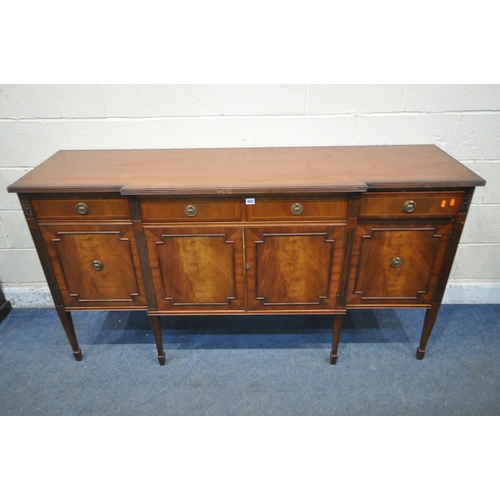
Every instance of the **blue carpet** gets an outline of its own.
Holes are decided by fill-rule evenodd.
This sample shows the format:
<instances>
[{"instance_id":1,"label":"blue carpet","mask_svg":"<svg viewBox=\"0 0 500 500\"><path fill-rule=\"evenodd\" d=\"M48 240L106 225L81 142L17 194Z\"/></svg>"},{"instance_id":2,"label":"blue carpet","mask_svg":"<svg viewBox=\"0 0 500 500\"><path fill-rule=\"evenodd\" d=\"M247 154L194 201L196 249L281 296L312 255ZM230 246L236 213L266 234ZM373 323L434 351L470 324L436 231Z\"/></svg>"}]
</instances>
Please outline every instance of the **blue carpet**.
<instances>
[{"instance_id":1,"label":"blue carpet","mask_svg":"<svg viewBox=\"0 0 500 500\"><path fill-rule=\"evenodd\" d=\"M500 415L500 305L443 305L439 314L423 360L417 362L415 355L424 315L422 310L349 311L345 320L337 366L330 366L329 359L332 318L327 316L273 316L163 317L162 322L167 363L163 368L157 363L155 346L146 312L106 312L72 313L84 359L80 363L74 361L70 347L54 309L14 309L0 325L0 415Z\"/></svg>"}]
</instances>

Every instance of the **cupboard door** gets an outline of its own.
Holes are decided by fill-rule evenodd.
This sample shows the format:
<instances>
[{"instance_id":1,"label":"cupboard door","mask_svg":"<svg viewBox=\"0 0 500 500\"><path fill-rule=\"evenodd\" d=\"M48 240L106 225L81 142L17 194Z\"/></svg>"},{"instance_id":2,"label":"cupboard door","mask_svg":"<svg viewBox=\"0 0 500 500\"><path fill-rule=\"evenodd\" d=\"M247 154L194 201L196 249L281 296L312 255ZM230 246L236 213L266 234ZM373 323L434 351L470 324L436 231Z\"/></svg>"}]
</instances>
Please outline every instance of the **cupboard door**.
<instances>
[{"instance_id":1,"label":"cupboard door","mask_svg":"<svg viewBox=\"0 0 500 500\"><path fill-rule=\"evenodd\" d=\"M453 226L453 222L431 223L403 222L399 224L378 222L358 225L355 236L347 299L347 306L368 306L427 305L431 304L445 255L451 230Z\"/></svg>"},{"instance_id":2,"label":"cupboard door","mask_svg":"<svg viewBox=\"0 0 500 500\"><path fill-rule=\"evenodd\" d=\"M220 226L222 227L146 227L144 230L148 245L150 267L159 310L172 312L179 311L184 313L189 311L218 312L226 310L243 310L245 307L243 263L243 244L241 228Z\"/></svg>"},{"instance_id":3,"label":"cupboard door","mask_svg":"<svg viewBox=\"0 0 500 500\"><path fill-rule=\"evenodd\" d=\"M247 293L249 310L334 310L336 306L342 255L342 243L345 232L345 224L323 226L275 226L246 228Z\"/></svg>"},{"instance_id":4,"label":"cupboard door","mask_svg":"<svg viewBox=\"0 0 500 500\"><path fill-rule=\"evenodd\" d=\"M39 225L44 240L52 267L66 307L75 308L107 309L122 308L142 309L147 307L133 230L130 224L62 224L58 225Z\"/></svg>"}]
</instances>

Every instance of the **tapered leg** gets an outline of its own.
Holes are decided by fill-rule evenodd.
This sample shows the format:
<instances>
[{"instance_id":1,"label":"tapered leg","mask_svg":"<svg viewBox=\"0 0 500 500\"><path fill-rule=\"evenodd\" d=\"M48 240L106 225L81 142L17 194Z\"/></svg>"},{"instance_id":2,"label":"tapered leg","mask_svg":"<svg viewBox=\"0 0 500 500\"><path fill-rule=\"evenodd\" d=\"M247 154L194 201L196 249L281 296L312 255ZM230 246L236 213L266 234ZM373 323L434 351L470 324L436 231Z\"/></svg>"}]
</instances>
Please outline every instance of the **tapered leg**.
<instances>
[{"instance_id":1,"label":"tapered leg","mask_svg":"<svg viewBox=\"0 0 500 500\"><path fill-rule=\"evenodd\" d=\"M341 314L342 315L335 315L334 318L333 330L332 339L332 349L330 355L330 364L336 364L338 356L337 354L339 342L340 340L340 336L345 315Z\"/></svg>"},{"instance_id":2,"label":"tapered leg","mask_svg":"<svg viewBox=\"0 0 500 500\"><path fill-rule=\"evenodd\" d=\"M0 323L5 319L8 314L12 309L12 306L10 302L5 300L2 303L0 300ZM0 298L1 300L1 296L0 294Z\"/></svg>"},{"instance_id":3,"label":"tapered leg","mask_svg":"<svg viewBox=\"0 0 500 500\"><path fill-rule=\"evenodd\" d=\"M82 361L82 352L78 344L71 315L70 312L65 311L64 307L60 306L57 306L56 309L68 339L73 350L73 355L76 361Z\"/></svg>"},{"instance_id":4,"label":"tapered leg","mask_svg":"<svg viewBox=\"0 0 500 500\"><path fill-rule=\"evenodd\" d=\"M426 311L426 313L422 332L419 346L417 349L416 356L419 361L424 358L426 346L431 333L440 308L440 304L434 304L431 308Z\"/></svg>"},{"instance_id":5,"label":"tapered leg","mask_svg":"<svg viewBox=\"0 0 500 500\"><path fill-rule=\"evenodd\" d=\"M163 350L163 346L160 316L149 316L157 348L158 354L158 360L160 365L165 365L165 355Z\"/></svg>"}]
</instances>

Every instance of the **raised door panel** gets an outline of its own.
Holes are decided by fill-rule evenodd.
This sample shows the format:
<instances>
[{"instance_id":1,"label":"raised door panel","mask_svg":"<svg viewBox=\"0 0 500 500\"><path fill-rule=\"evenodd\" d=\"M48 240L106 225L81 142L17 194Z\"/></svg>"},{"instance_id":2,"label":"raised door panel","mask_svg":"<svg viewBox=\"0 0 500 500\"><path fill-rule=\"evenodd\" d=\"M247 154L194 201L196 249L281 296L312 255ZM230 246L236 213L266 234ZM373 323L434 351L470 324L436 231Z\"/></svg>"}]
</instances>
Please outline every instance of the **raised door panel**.
<instances>
[{"instance_id":1,"label":"raised door panel","mask_svg":"<svg viewBox=\"0 0 500 500\"><path fill-rule=\"evenodd\" d=\"M228 310L243 310L245 306L243 262L242 228L226 227L147 227L145 231L148 247L151 272L159 310L174 312L214 312Z\"/></svg>"},{"instance_id":2,"label":"raised door panel","mask_svg":"<svg viewBox=\"0 0 500 500\"><path fill-rule=\"evenodd\" d=\"M357 227L352 259L347 302L347 306L373 306L426 305L431 304L440 273L453 223L425 223L407 222L394 227L394 223L380 223L362 224Z\"/></svg>"},{"instance_id":3,"label":"raised door panel","mask_svg":"<svg viewBox=\"0 0 500 500\"><path fill-rule=\"evenodd\" d=\"M60 288L65 306L71 308L111 309L118 308L127 308L140 309L147 308L144 289L132 226L128 224L84 224L62 225L40 225L41 231L59 288Z\"/></svg>"},{"instance_id":4,"label":"raised door panel","mask_svg":"<svg viewBox=\"0 0 500 500\"><path fill-rule=\"evenodd\" d=\"M334 310L336 306L342 255L342 244L345 231L345 224L322 226L278 226L258 228L246 228L247 286L248 308L252 310L281 310L285 311L300 310Z\"/></svg>"}]
</instances>

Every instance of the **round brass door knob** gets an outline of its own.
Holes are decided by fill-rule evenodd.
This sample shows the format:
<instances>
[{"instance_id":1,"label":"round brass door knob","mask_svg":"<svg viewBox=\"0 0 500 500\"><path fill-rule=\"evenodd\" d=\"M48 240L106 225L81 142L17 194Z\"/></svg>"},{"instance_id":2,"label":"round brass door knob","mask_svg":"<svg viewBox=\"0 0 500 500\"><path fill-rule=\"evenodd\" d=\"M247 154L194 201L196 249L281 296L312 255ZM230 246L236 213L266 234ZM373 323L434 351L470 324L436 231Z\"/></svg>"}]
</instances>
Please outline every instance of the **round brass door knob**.
<instances>
[{"instance_id":1,"label":"round brass door knob","mask_svg":"<svg viewBox=\"0 0 500 500\"><path fill-rule=\"evenodd\" d=\"M300 215L303 211L303 205L300 203L293 203L290 208L292 214L296 215Z\"/></svg>"}]
</instances>

